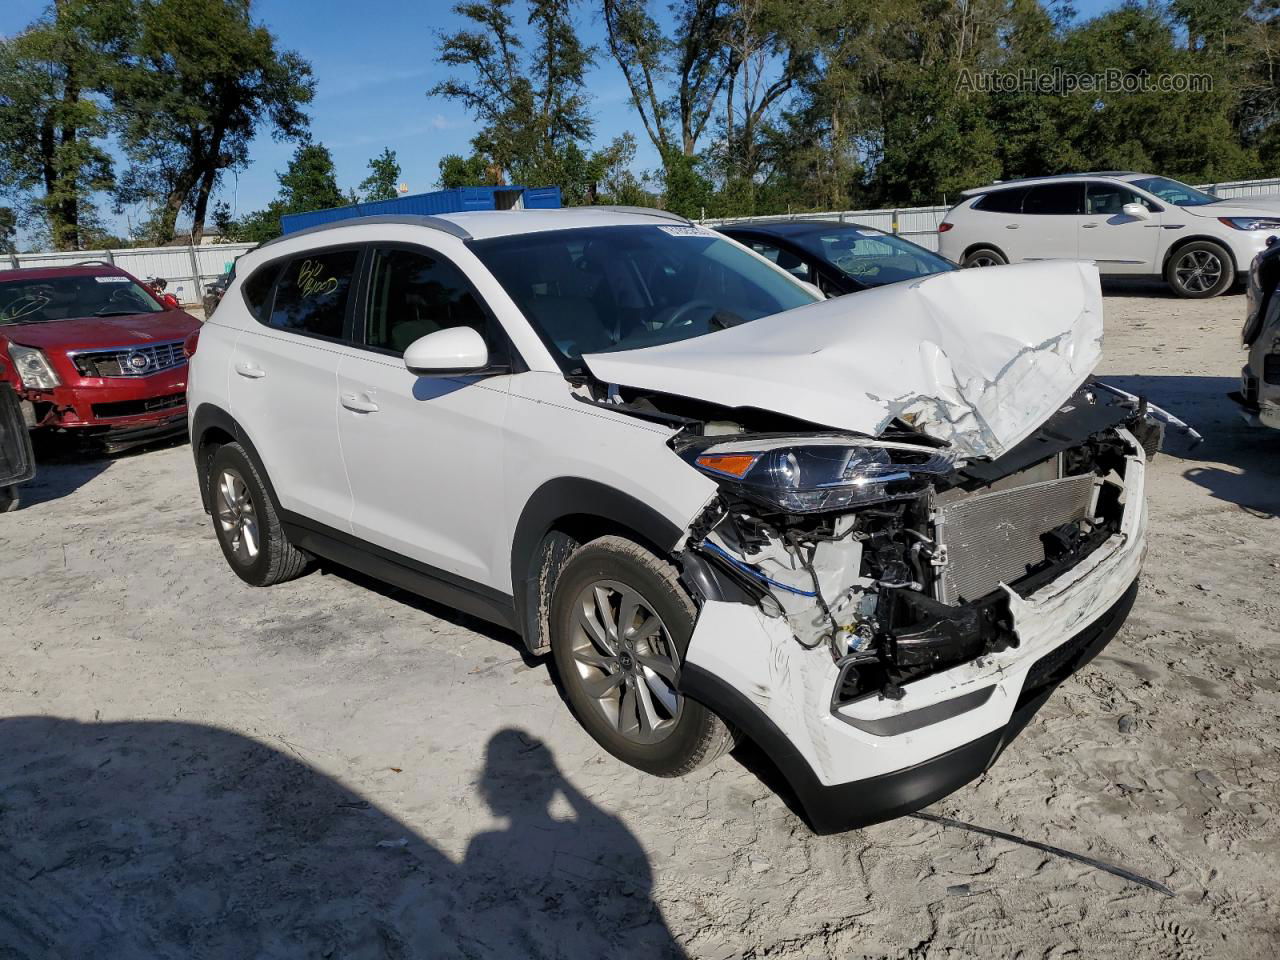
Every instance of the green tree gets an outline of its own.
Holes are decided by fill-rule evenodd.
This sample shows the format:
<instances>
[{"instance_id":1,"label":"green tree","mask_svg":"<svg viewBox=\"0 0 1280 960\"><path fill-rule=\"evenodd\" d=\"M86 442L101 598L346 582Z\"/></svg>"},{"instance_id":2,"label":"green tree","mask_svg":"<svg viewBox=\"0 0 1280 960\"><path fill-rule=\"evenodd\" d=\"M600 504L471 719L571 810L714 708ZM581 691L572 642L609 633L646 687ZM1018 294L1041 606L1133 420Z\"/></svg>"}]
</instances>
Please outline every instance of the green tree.
<instances>
[{"instance_id":1,"label":"green tree","mask_svg":"<svg viewBox=\"0 0 1280 960\"><path fill-rule=\"evenodd\" d=\"M440 62L469 72L470 78L452 77L434 86L427 94L460 102L482 125L472 142L474 151L499 172L490 180L538 185L558 184L569 201L584 199L586 189L584 144L590 139L592 126L585 90L585 75L595 52L579 42L572 15L573 0L529 0L527 22L533 36L532 49L527 52L510 13L513 0L481 0L456 4L453 11L476 26L440 38ZM461 171L452 160L449 173Z\"/></svg>"},{"instance_id":2,"label":"green tree","mask_svg":"<svg viewBox=\"0 0 1280 960\"><path fill-rule=\"evenodd\" d=\"M111 158L101 143L108 131L108 110L101 96L109 70L128 42L129 0L56 0L44 15L24 31L0 42L0 189L20 200L20 209L32 213L58 250L84 249L81 222L93 217L92 193L110 188L114 182Z\"/></svg>"},{"instance_id":3,"label":"green tree","mask_svg":"<svg viewBox=\"0 0 1280 960\"><path fill-rule=\"evenodd\" d=\"M239 221L228 221L225 229L228 239L259 243L278 237L281 233L280 217L286 215L345 205L347 199L338 186L332 156L329 150L321 144L305 142L298 146L285 171L276 175L281 188L277 197L264 209L251 213Z\"/></svg>"},{"instance_id":4,"label":"green tree","mask_svg":"<svg viewBox=\"0 0 1280 960\"><path fill-rule=\"evenodd\" d=\"M439 171L438 185L443 188L452 188L465 186L502 185L502 172L480 153L473 153L465 158L458 154L448 154L441 158L438 165Z\"/></svg>"},{"instance_id":5,"label":"green tree","mask_svg":"<svg viewBox=\"0 0 1280 960\"><path fill-rule=\"evenodd\" d=\"M309 64L293 51L281 51L269 29L251 19L251 0L136 0L138 32L126 61L113 74L111 93L120 119L120 138L131 164L118 192L121 203L156 198L159 210L153 226L159 240L171 239L178 215L186 209L192 216L192 238L199 243L213 192L225 171L247 167L251 140L265 125L278 140L302 137L308 124L303 108L313 97L314 85Z\"/></svg>"},{"instance_id":6,"label":"green tree","mask_svg":"<svg viewBox=\"0 0 1280 960\"><path fill-rule=\"evenodd\" d=\"M397 162L396 153L389 148L384 148L383 153L367 162L371 173L359 184L359 191L362 199L366 201L393 199L398 196L398 186L402 170Z\"/></svg>"}]
</instances>

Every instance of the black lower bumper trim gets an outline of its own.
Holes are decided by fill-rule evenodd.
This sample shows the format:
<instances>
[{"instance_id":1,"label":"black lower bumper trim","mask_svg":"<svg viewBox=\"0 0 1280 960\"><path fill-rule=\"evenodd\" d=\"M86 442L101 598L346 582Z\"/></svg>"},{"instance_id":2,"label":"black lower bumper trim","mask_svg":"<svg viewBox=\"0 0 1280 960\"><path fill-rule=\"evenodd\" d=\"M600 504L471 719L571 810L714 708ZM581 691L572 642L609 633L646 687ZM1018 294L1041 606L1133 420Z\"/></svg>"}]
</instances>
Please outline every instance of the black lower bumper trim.
<instances>
[{"instance_id":1,"label":"black lower bumper trim","mask_svg":"<svg viewBox=\"0 0 1280 960\"><path fill-rule=\"evenodd\" d=\"M1056 686L1095 657L1118 632L1134 604L1138 586L1136 579L1119 600L1091 625L1035 663L1007 725L925 762L890 773L837 785L822 785L798 749L754 703L719 677L689 662L681 670L681 692L704 704L749 736L777 767L795 795L812 829L818 833L832 833L885 821L915 811L946 796L983 774L1051 696Z\"/></svg>"}]
</instances>

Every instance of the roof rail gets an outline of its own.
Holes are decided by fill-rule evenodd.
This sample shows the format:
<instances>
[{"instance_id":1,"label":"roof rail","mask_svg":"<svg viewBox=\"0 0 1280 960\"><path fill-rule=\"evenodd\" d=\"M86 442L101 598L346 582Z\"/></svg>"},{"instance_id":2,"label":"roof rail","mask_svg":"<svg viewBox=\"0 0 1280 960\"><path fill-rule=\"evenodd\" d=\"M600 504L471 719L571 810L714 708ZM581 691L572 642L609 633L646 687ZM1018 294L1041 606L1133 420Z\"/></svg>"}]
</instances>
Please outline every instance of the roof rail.
<instances>
[{"instance_id":1,"label":"roof rail","mask_svg":"<svg viewBox=\"0 0 1280 960\"><path fill-rule=\"evenodd\" d=\"M686 224L693 223L688 218L673 212L649 207L625 205L593 205L587 209L603 210L612 212L639 215L646 215Z\"/></svg>"},{"instance_id":2,"label":"roof rail","mask_svg":"<svg viewBox=\"0 0 1280 960\"><path fill-rule=\"evenodd\" d=\"M440 217L421 215L397 214L386 214L370 216L348 218L314 226L283 235L261 244L257 250L294 238L319 233L333 229L372 224L393 224L422 227L440 231L465 241L472 239L471 234L458 224Z\"/></svg>"}]
</instances>

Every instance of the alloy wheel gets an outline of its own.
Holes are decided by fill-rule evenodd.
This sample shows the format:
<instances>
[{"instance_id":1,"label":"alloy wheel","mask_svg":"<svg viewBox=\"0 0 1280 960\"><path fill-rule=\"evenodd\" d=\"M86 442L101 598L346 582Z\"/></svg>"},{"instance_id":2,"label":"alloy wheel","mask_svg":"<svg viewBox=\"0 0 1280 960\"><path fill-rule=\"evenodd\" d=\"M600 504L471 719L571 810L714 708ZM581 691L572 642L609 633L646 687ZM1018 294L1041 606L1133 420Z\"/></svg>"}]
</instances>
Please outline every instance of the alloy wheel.
<instances>
[{"instance_id":1,"label":"alloy wheel","mask_svg":"<svg viewBox=\"0 0 1280 960\"><path fill-rule=\"evenodd\" d=\"M663 740L674 730L683 708L684 697L676 689L679 659L671 634L651 605L633 588L613 580L599 580L587 585L576 598L571 631L571 649L581 686L613 729L632 742L648 745Z\"/></svg>"},{"instance_id":2,"label":"alloy wheel","mask_svg":"<svg viewBox=\"0 0 1280 960\"><path fill-rule=\"evenodd\" d=\"M1175 266L1175 276L1179 285L1185 290L1194 293L1203 293L1212 289L1219 283L1223 273L1223 265L1220 257L1209 250L1194 250L1186 253L1180 257Z\"/></svg>"},{"instance_id":3,"label":"alloy wheel","mask_svg":"<svg viewBox=\"0 0 1280 960\"><path fill-rule=\"evenodd\" d=\"M982 254L969 259L967 266L972 267L989 267L1001 265L1003 264L992 255L988 254Z\"/></svg>"},{"instance_id":4,"label":"alloy wheel","mask_svg":"<svg viewBox=\"0 0 1280 960\"><path fill-rule=\"evenodd\" d=\"M240 562L247 565L253 562L259 554L260 545L258 519L248 488L242 476L235 469L227 468L219 476L215 491L215 513L220 528L228 540L231 550Z\"/></svg>"}]
</instances>

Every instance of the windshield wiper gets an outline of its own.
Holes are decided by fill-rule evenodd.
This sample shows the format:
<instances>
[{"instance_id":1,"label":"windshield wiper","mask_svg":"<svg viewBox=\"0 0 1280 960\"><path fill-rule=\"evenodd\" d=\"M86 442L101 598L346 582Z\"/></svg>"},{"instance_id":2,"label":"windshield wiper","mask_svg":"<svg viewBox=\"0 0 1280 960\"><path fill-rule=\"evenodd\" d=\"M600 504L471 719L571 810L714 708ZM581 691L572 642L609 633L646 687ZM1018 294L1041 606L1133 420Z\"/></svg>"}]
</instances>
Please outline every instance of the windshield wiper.
<instances>
[{"instance_id":1,"label":"windshield wiper","mask_svg":"<svg viewBox=\"0 0 1280 960\"><path fill-rule=\"evenodd\" d=\"M726 329L740 325L746 322L746 319L735 313L725 310L717 310L710 318L710 323L715 327L722 329Z\"/></svg>"}]
</instances>

